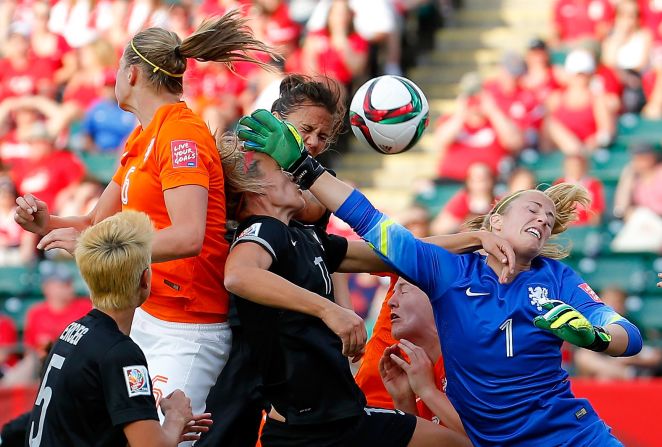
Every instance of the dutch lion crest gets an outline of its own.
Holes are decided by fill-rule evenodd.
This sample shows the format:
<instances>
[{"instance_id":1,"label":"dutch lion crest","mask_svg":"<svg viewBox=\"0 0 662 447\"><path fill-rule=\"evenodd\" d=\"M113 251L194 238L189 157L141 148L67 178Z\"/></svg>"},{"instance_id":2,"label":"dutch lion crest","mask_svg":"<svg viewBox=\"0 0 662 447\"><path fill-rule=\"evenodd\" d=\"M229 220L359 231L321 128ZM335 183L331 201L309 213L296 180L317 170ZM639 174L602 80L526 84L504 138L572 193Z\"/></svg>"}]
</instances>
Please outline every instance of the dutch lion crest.
<instances>
[{"instance_id":1,"label":"dutch lion crest","mask_svg":"<svg viewBox=\"0 0 662 447\"><path fill-rule=\"evenodd\" d=\"M548 292L547 288L539 286L534 287L528 287L529 297L531 301L529 302L533 305L535 305L538 311L543 311L542 305L545 303L551 301L548 297Z\"/></svg>"}]
</instances>

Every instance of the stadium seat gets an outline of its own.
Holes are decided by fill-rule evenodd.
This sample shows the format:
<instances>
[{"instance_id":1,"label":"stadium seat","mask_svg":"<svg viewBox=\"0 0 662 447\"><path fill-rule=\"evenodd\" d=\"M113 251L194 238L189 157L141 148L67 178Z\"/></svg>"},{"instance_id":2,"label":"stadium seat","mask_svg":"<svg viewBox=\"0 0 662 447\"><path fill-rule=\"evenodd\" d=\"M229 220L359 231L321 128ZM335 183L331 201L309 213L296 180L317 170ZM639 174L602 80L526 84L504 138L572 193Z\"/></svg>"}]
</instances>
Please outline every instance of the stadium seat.
<instances>
[{"instance_id":1,"label":"stadium seat","mask_svg":"<svg viewBox=\"0 0 662 447\"><path fill-rule=\"evenodd\" d=\"M34 292L36 285L36 276L33 268L18 266L11 267L4 267L0 268L0 296L9 297L21 296L30 294Z\"/></svg>"},{"instance_id":2,"label":"stadium seat","mask_svg":"<svg viewBox=\"0 0 662 447\"><path fill-rule=\"evenodd\" d=\"M604 254L597 258L584 258L579 261L578 265L578 272L594 290L598 291L610 286L617 286L630 293L640 293L648 288L647 282L651 281L651 271L644 255L640 254Z\"/></svg>"},{"instance_id":3,"label":"stadium seat","mask_svg":"<svg viewBox=\"0 0 662 447\"><path fill-rule=\"evenodd\" d=\"M462 184L438 184L429 190L418 194L415 199L416 203L426 208L430 216L432 217L436 216L443 207L449 200L462 186Z\"/></svg>"},{"instance_id":4,"label":"stadium seat","mask_svg":"<svg viewBox=\"0 0 662 447\"><path fill-rule=\"evenodd\" d=\"M88 176L104 184L108 183L111 181L116 169L118 160L118 155L114 153L110 154L97 154L82 152L81 157L86 167Z\"/></svg>"},{"instance_id":5,"label":"stadium seat","mask_svg":"<svg viewBox=\"0 0 662 447\"><path fill-rule=\"evenodd\" d=\"M548 183L550 184L562 176L564 154L558 151L544 154L541 154L534 151L527 151L520 159L522 166L534 172L535 173L539 183Z\"/></svg>"},{"instance_id":6,"label":"stadium seat","mask_svg":"<svg viewBox=\"0 0 662 447\"><path fill-rule=\"evenodd\" d=\"M620 175L623 168L630 160L630 154L626 149L615 146L607 150L600 150L595 153L592 158L592 165L591 174L604 182L614 183L618 181Z\"/></svg>"},{"instance_id":7,"label":"stadium seat","mask_svg":"<svg viewBox=\"0 0 662 447\"><path fill-rule=\"evenodd\" d=\"M0 300L0 312L7 314L13 319L19 332L22 331L25 323L25 316L29 308L34 304L44 300L43 296L27 296L22 298L16 297L12 297Z\"/></svg>"},{"instance_id":8,"label":"stadium seat","mask_svg":"<svg viewBox=\"0 0 662 447\"><path fill-rule=\"evenodd\" d=\"M571 252L576 255L595 256L601 252L603 248L603 234L600 227L596 226L577 226L575 227L571 227L567 230L559 237L559 241L568 241L572 243Z\"/></svg>"},{"instance_id":9,"label":"stadium seat","mask_svg":"<svg viewBox=\"0 0 662 447\"><path fill-rule=\"evenodd\" d=\"M650 296L646 295L641 297L636 297L628 299L627 303L628 311L628 315L645 329L650 330L648 329L662 330L662 297L658 296Z\"/></svg>"}]
</instances>

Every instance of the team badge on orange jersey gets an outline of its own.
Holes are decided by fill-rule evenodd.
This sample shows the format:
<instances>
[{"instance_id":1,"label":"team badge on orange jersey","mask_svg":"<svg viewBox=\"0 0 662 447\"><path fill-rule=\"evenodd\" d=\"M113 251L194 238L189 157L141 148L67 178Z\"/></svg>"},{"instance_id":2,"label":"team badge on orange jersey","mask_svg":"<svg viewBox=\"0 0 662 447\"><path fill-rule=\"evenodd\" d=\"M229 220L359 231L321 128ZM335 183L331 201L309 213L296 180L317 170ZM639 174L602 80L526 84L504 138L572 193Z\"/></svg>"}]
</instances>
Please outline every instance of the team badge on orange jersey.
<instances>
[{"instance_id":1,"label":"team badge on orange jersey","mask_svg":"<svg viewBox=\"0 0 662 447\"><path fill-rule=\"evenodd\" d=\"M197 145L194 141L188 140L173 140L171 143L171 155L173 168L198 167L198 150Z\"/></svg>"},{"instance_id":2,"label":"team badge on orange jersey","mask_svg":"<svg viewBox=\"0 0 662 447\"><path fill-rule=\"evenodd\" d=\"M149 386L149 378L147 368L143 365L134 365L132 366L123 367L124 378L127 388L128 396L133 397L143 395L150 395L151 393Z\"/></svg>"}]
</instances>

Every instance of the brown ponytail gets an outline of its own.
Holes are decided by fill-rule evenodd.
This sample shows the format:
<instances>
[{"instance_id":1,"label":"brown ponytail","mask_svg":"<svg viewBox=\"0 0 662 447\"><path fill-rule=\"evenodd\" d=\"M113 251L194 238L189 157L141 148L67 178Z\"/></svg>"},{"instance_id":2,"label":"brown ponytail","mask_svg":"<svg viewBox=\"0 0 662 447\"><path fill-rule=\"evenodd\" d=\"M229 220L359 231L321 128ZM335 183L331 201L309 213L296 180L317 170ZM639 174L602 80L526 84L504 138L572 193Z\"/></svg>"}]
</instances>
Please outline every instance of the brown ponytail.
<instances>
[{"instance_id":1,"label":"brown ponytail","mask_svg":"<svg viewBox=\"0 0 662 447\"><path fill-rule=\"evenodd\" d=\"M158 92L164 89L170 93L179 94L183 92L183 75L187 66L187 59L192 58L201 61L213 61L223 63L238 61L252 62L268 69L268 64L251 55L254 51L266 53L272 57L277 57L272 49L254 38L253 34L246 24L246 19L241 17L239 12L235 10L219 18L206 20L188 37L182 41L175 33L158 27L150 28L139 32L125 48L124 57L128 65L141 65L148 74L148 79Z\"/></svg>"}]
</instances>

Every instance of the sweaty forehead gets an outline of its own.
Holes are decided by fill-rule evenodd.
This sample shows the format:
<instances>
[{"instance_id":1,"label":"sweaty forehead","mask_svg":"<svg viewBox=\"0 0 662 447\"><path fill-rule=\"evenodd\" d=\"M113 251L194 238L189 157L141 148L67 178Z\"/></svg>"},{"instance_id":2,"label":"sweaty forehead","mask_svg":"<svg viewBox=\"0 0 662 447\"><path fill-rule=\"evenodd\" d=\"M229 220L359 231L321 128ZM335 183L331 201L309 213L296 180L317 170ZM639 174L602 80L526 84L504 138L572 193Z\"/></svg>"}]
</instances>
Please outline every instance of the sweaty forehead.
<instances>
[{"instance_id":1,"label":"sweaty forehead","mask_svg":"<svg viewBox=\"0 0 662 447\"><path fill-rule=\"evenodd\" d=\"M546 195L542 191L532 190L520 194L516 199L517 201L528 202L534 202L539 203L545 208L552 212L555 212L555 205L553 201Z\"/></svg>"}]
</instances>

